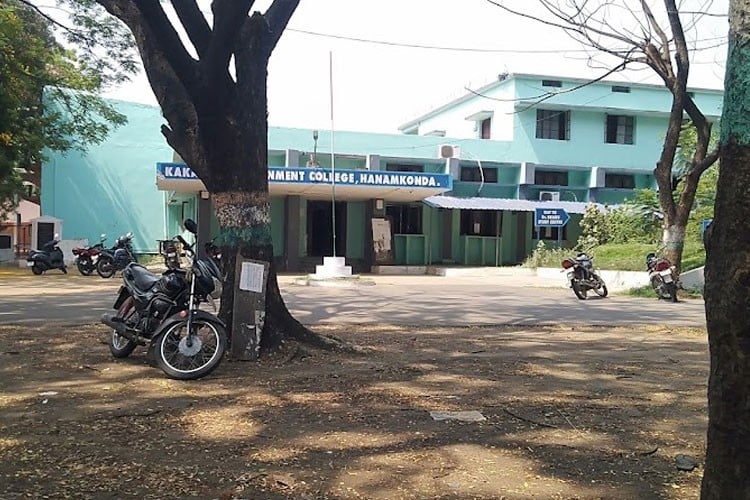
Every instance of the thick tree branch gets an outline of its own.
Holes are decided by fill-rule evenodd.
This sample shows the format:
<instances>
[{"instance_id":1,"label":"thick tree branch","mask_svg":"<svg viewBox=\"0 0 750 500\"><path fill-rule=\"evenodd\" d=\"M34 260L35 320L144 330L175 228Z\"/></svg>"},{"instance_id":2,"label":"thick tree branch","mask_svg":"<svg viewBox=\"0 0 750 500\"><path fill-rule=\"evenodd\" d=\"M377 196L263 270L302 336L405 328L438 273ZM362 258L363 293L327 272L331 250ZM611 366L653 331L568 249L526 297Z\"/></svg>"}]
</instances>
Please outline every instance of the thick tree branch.
<instances>
[{"instance_id":1,"label":"thick tree branch","mask_svg":"<svg viewBox=\"0 0 750 500\"><path fill-rule=\"evenodd\" d=\"M211 39L211 29L195 0L181 0L171 3L181 24L185 30L198 55L199 59L205 55Z\"/></svg>"},{"instance_id":2,"label":"thick tree branch","mask_svg":"<svg viewBox=\"0 0 750 500\"><path fill-rule=\"evenodd\" d=\"M249 11L255 0L215 0L212 4L213 19L213 36L205 57L201 64L205 68L204 73L210 75L221 75L227 78L231 78L228 71L230 61L240 29L248 17Z\"/></svg>"},{"instance_id":3,"label":"thick tree branch","mask_svg":"<svg viewBox=\"0 0 750 500\"><path fill-rule=\"evenodd\" d=\"M268 46L269 54L275 47L279 40L291 17L299 4L300 0L275 0L267 10L265 15L270 31L270 38Z\"/></svg>"}]
</instances>

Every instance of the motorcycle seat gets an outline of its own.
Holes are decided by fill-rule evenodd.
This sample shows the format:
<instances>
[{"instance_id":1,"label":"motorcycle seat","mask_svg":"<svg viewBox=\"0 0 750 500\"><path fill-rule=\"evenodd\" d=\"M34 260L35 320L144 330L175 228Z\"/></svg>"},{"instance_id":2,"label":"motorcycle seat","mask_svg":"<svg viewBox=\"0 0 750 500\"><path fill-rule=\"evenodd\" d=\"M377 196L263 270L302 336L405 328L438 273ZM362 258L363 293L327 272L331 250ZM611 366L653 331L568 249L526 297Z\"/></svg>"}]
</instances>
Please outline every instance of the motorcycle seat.
<instances>
[{"instance_id":1,"label":"motorcycle seat","mask_svg":"<svg viewBox=\"0 0 750 500\"><path fill-rule=\"evenodd\" d=\"M150 272L148 269L140 265L132 263L124 271L124 277L129 281L139 290L143 292L149 291L153 287L155 283L159 281L159 277Z\"/></svg>"}]
</instances>

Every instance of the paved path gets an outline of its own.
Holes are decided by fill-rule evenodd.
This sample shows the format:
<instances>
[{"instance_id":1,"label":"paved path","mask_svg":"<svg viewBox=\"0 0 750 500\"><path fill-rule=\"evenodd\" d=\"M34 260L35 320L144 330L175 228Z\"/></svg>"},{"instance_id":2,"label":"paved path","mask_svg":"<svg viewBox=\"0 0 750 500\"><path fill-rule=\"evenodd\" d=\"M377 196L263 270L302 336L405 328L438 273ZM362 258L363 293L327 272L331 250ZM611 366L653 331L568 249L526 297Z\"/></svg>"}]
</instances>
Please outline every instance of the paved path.
<instances>
[{"instance_id":1,"label":"paved path","mask_svg":"<svg viewBox=\"0 0 750 500\"><path fill-rule=\"evenodd\" d=\"M401 276L365 276L375 285L346 288L320 287L294 285L297 276L280 276L279 281L285 301L294 315L305 324L326 323L384 323L414 325L567 324L613 325L658 324L694 327L705 327L704 302L699 299L684 300L676 304L615 294L603 300L595 296L585 301L578 300L569 289L563 288L560 283L533 277L507 276L479 277ZM56 273L37 277L24 273L0 272L0 324L54 322L65 324L79 324L98 321L102 313L109 311L121 281L119 276L106 281L96 276L85 277L72 273L66 276Z\"/></svg>"}]
</instances>

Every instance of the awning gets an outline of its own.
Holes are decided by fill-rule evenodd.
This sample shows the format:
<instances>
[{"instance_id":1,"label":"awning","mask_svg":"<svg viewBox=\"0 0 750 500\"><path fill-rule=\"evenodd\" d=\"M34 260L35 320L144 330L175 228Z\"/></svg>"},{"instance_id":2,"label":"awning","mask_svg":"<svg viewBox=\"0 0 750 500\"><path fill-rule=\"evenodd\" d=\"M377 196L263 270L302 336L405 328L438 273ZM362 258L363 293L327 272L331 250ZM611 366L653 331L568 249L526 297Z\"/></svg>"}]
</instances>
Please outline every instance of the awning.
<instances>
[{"instance_id":1,"label":"awning","mask_svg":"<svg viewBox=\"0 0 750 500\"><path fill-rule=\"evenodd\" d=\"M595 203L563 201L544 201L498 198L476 197L465 198L441 195L428 197L423 200L426 204L433 207L451 209L490 210L502 211L500 210L523 211L533 212L538 208L559 208L564 209L567 213L578 214L584 214L587 207L592 204L596 206L601 212L605 209L604 205Z\"/></svg>"}]
</instances>

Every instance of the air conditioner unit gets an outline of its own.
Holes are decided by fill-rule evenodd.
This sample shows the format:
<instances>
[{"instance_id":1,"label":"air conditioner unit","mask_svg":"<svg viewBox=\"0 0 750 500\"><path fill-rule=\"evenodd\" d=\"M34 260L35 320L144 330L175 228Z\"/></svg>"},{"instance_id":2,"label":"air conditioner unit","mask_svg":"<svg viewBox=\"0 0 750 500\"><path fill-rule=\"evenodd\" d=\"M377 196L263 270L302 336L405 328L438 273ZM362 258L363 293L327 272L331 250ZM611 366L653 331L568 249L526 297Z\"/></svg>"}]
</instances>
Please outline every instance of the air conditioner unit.
<instances>
[{"instance_id":1,"label":"air conditioner unit","mask_svg":"<svg viewBox=\"0 0 750 500\"><path fill-rule=\"evenodd\" d=\"M539 194L539 200L542 201L560 201L560 193L555 191L540 191Z\"/></svg>"},{"instance_id":2,"label":"air conditioner unit","mask_svg":"<svg viewBox=\"0 0 750 500\"><path fill-rule=\"evenodd\" d=\"M458 159L460 156L460 146L454 145L442 144L444 145L439 145L438 150L438 157L444 159L454 158Z\"/></svg>"}]
</instances>

